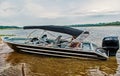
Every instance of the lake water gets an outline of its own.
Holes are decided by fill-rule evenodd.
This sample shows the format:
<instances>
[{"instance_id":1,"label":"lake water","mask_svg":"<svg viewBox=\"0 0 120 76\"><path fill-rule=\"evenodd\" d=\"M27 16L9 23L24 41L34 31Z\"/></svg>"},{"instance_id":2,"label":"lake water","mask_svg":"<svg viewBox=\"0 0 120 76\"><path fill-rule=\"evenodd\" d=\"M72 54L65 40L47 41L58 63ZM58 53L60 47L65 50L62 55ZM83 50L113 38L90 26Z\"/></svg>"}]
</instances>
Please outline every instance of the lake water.
<instances>
[{"instance_id":1,"label":"lake water","mask_svg":"<svg viewBox=\"0 0 120 76\"><path fill-rule=\"evenodd\" d=\"M62 58L58 58L42 56L33 54L19 53L13 52L13 50L8 47L5 44L0 51L1 55L0 53L0 71L2 71L2 69L5 69L11 66L15 66L21 64L21 63L25 63L27 67L28 69L29 67L30 73L28 74L35 76L120 76L120 54L119 50L116 57L110 57L107 61L95 60L84 59L78 60L79 59ZM90 35L86 40L94 43L100 46L101 46L102 40L104 37L109 36L118 36L120 39L120 27L114 26L108 26L106 27L81 27L76 29L78 29L87 30L85 31L90 31ZM17 36L26 36L31 30L0 30L0 34L4 34L8 35L9 34L13 34Z\"/></svg>"}]
</instances>

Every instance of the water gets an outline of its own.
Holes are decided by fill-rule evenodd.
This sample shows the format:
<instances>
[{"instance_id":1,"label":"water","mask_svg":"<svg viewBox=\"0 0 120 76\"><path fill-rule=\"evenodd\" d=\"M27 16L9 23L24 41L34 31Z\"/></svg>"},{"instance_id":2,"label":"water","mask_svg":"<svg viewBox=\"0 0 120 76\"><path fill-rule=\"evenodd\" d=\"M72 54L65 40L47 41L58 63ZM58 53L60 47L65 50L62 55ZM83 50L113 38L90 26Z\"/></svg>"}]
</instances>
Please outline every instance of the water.
<instances>
[{"instance_id":1,"label":"water","mask_svg":"<svg viewBox=\"0 0 120 76\"><path fill-rule=\"evenodd\" d=\"M108 76L111 75L111 76L115 75L116 76L120 76L120 54L119 50L116 57L110 57L107 61L95 60L84 59L78 60L79 59L62 58L58 58L42 56L33 54L20 53L12 52L11 54L12 49L8 48L6 45L2 45L3 47L4 48L0 49L0 69L7 68L11 66L16 66L22 63L25 63L27 68L30 70L29 75L38 76L106 76L104 75ZM90 36L86 40L94 43L100 46L101 46L102 41L103 37L108 36L116 36L120 37L120 27L114 26L109 26L105 27L81 27L76 29L81 29L90 31ZM17 36L23 36L27 35L29 31L33 31L31 30L0 30L0 34L15 34ZM1 54L4 53L5 51L5 54ZM7 53L9 54L6 54Z\"/></svg>"},{"instance_id":2,"label":"water","mask_svg":"<svg viewBox=\"0 0 120 76\"><path fill-rule=\"evenodd\" d=\"M104 37L109 36L118 36L120 40L120 33L119 35L120 31L120 29L119 31L120 27L116 26L109 26L105 27L82 27L76 28L82 30L90 31L90 36L85 40L93 42L98 45L101 46L102 40ZM20 29L14 30L16 29L12 30L8 30L10 29L6 30L1 30L0 32L0 36L2 34L9 35L7 34L14 35L24 37L28 36L30 32L31 33L33 31L34 31L36 32L31 34L34 36L40 36L41 33L42 35L44 31L42 30L43 31L39 30L26 30ZM50 34L48 35L54 38L56 34L57 35L56 38L59 34L60 36L60 33L58 34L59 33L49 32ZM68 36L69 38L68 34L67 37L66 36L66 34L64 35L67 39Z\"/></svg>"}]
</instances>

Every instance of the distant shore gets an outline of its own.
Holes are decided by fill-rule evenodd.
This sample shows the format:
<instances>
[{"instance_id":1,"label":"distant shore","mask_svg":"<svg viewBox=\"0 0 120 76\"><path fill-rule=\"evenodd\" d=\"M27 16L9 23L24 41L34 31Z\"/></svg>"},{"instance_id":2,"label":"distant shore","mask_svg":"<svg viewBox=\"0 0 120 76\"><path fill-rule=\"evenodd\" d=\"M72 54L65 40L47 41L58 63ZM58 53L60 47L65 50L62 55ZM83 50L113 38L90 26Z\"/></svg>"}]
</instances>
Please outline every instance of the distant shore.
<instances>
[{"instance_id":1,"label":"distant shore","mask_svg":"<svg viewBox=\"0 0 120 76\"><path fill-rule=\"evenodd\" d=\"M93 23L89 24L75 24L63 25L59 25L62 26L75 27L95 27L108 26L120 26L120 21L117 21L113 22L108 22L104 23L106 22L101 23L97 23L91 24ZM6 25L0 25L0 29L20 29L23 28L18 26L16 25L17 26L8 25L10 26ZM37 26L45 26L43 25L37 24L39 25L34 25ZM57 26L57 25L56 24L56 26Z\"/></svg>"},{"instance_id":2,"label":"distant shore","mask_svg":"<svg viewBox=\"0 0 120 76\"><path fill-rule=\"evenodd\" d=\"M118 26L119 28L120 25L108 25L106 26L107 25L102 25L98 26L96 25L90 25L92 26L86 25L83 26L79 25L81 26L74 25L72 26L68 26L71 27L105 27L114 26Z\"/></svg>"}]
</instances>

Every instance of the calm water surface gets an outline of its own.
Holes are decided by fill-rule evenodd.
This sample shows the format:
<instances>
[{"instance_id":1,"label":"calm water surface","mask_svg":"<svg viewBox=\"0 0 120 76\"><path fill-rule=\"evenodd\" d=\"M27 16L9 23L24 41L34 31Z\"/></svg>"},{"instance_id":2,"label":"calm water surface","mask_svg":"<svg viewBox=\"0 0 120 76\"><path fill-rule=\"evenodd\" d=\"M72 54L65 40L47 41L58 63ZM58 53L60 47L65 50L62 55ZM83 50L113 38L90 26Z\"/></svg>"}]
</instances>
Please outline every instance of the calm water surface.
<instances>
[{"instance_id":1,"label":"calm water surface","mask_svg":"<svg viewBox=\"0 0 120 76\"><path fill-rule=\"evenodd\" d=\"M120 76L120 53L119 50L116 57L111 57L106 61L97 60L85 59L78 60L78 59L63 58L59 58L49 57L37 55L32 54L20 53L12 52L14 51L5 45L1 44L0 47L0 72L2 72L4 68L5 69L11 66L11 65L14 66L18 65L22 63L25 63L27 67L30 70L30 74L34 76L106 76L104 75L109 76ZM111 26L107 27L81 27L77 29L82 29L90 31L90 35L88 39L86 40L93 42L98 45L101 46L102 41L103 37L108 36L116 36L120 37L120 27L114 27ZM0 30L0 34L14 34L18 36L23 36L27 35L28 32L33 30L25 30L27 31L21 30Z\"/></svg>"}]
</instances>

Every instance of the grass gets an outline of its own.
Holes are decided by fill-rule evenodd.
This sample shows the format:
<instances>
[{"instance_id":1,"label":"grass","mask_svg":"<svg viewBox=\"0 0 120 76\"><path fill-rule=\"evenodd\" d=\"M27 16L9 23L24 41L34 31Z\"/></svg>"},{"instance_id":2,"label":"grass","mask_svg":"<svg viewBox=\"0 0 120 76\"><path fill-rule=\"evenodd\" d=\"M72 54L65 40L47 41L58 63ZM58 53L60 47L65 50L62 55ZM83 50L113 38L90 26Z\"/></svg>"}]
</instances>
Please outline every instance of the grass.
<instances>
[{"instance_id":1,"label":"grass","mask_svg":"<svg viewBox=\"0 0 120 76\"><path fill-rule=\"evenodd\" d=\"M0 34L0 36L16 36L13 34Z\"/></svg>"}]
</instances>

